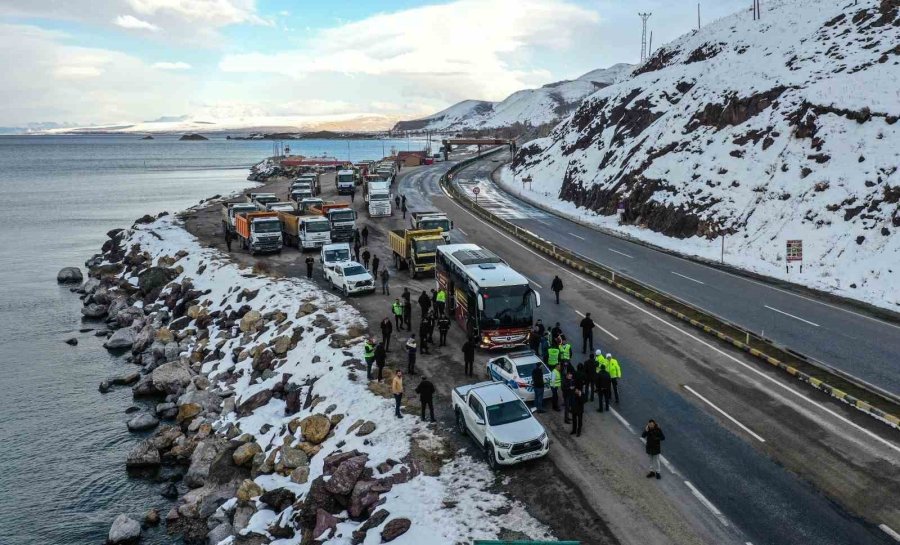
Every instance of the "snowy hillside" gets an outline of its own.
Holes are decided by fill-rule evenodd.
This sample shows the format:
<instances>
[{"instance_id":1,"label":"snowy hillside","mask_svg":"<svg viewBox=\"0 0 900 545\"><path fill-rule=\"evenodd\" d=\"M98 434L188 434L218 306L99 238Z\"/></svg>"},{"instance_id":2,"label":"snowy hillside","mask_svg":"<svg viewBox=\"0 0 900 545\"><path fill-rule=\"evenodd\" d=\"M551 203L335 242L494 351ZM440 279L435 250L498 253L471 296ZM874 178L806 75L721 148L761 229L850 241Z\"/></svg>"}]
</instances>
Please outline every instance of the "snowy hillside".
<instances>
[{"instance_id":1,"label":"snowy hillside","mask_svg":"<svg viewBox=\"0 0 900 545\"><path fill-rule=\"evenodd\" d=\"M900 4L895 0L826 1L812 0L770 0L763 3L762 19L755 22L749 9L713 23L656 50L650 59L631 74L588 98L547 137L524 146L516 158L517 177L532 175L534 190L560 197L552 205L570 211L577 207L597 212L594 221L682 252L719 259L719 234L728 235L726 262L900 311L900 173ZM804 239L804 272L785 270L785 239ZM624 204L626 227L611 221L619 203Z\"/></svg>"},{"instance_id":2,"label":"snowy hillside","mask_svg":"<svg viewBox=\"0 0 900 545\"><path fill-rule=\"evenodd\" d=\"M567 80L548 84L538 89L529 89L516 92L500 102L493 102L470 100L461 102L428 117L410 121L401 121L395 125L394 130L422 130L439 131L473 129L487 129L508 127L518 123L536 126L555 122L567 115L586 97L600 89L611 84L622 74L631 69L631 65L620 63L605 69L594 70L574 80Z\"/></svg>"}]
</instances>

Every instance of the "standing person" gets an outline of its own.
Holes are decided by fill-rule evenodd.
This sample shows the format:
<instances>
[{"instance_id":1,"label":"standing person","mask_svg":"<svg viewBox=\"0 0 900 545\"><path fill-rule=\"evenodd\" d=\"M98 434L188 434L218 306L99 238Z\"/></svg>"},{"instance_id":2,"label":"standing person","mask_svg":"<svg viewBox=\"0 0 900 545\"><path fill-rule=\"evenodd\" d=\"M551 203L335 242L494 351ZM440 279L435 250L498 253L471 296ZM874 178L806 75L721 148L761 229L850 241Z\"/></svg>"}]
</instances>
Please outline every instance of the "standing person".
<instances>
[{"instance_id":1,"label":"standing person","mask_svg":"<svg viewBox=\"0 0 900 545\"><path fill-rule=\"evenodd\" d=\"M389 281L390 275L388 271L387 267L382 269L382 270L380 275L383 295L390 295L389 286Z\"/></svg>"},{"instance_id":2,"label":"standing person","mask_svg":"<svg viewBox=\"0 0 900 545\"><path fill-rule=\"evenodd\" d=\"M394 376L391 387L392 393L395 400L395 416L402 419L402 415L400 411L403 392L403 373L399 369Z\"/></svg>"},{"instance_id":3,"label":"standing person","mask_svg":"<svg viewBox=\"0 0 900 545\"><path fill-rule=\"evenodd\" d=\"M607 411L610 410L609 404L610 398L611 378L604 364L598 365L597 377L598 407L598 412L604 412L604 404Z\"/></svg>"},{"instance_id":4,"label":"standing person","mask_svg":"<svg viewBox=\"0 0 900 545\"><path fill-rule=\"evenodd\" d=\"M411 295L408 288L404 288L404 291L402 295L403 303L403 318L405 325L406 323L407 330L411 331L411 322L412 312L411 299Z\"/></svg>"},{"instance_id":5,"label":"standing person","mask_svg":"<svg viewBox=\"0 0 900 545\"><path fill-rule=\"evenodd\" d=\"M562 381L562 395L564 407L564 423L570 423L570 406L572 393L574 392L575 386L574 374L571 367L565 367L565 374Z\"/></svg>"},{"instance_id":6,"label":"standing person","mask_svg":"<svg viewBox=\"0 0 900 545\"><path fill-rule=\"evenodd\" d=\"M596 368L596 363L589 358L584 363L584 376L585 386L583 390L583 393L585 397L585 401L593 401L596 388L597 373Z\"/></svg>"},{"instance_id":7,"label":"standing person","mask_svg":"<svg viewBox=\"0 0 900 545\"><path fill-rule=\"evenodd\" d=\"M225 241L228 253L229 252L231 252L232 236L232 235L231 231L227 228L225 230Z\"/></svg>"},{"instance_id":8,"label":"standing person","mask_svg":"<svg viewBox=\"0 0 900 545\"><path fill-rule=\"evenodd\" d=\"M473 367L475 351L475 344L471 336L469 336L463 345L461 350L462 350L464 356L465 374L467 376L474 375Z\"/></svg>"},{"instance_id":9,"label":"standing person","mask_svg":"<svg viewBox=\"0 0 900 545\"><path fill-rule=\"evenodd\" d=\"M372 264L371 271L373 275L377 275L379 268L380 263L379 259L377 255L372 256Z\"/></svg>"},{"instance_id":10,"label":"standing person","mask_svg":"<svg viewBox=\"0 0 900 545\"><path fill-rule=\"evenodd\" d=\"M393 330L393 325L392 325L390 317L386 317L381 321L382 342L386 351L390 351L390 341Z\"/></svg>"},{"instance_id":11,"label":"standing person","mask_svg":"<svg viewBox=\"0 0 900 545\"><path fill-rule=\"evenodd\" d=\"M540 356L540 347L541 337L539 327L537 323L533 325L529 334L529 347L535 354Z\"/></svg>"},{"instance_id":12,"label":"standing person","mask_svg":"<svg viewBox=\"0 0 900 545\"><path fill-rule=\"evenodd\" d=\"M446 346L446 339L450 326L450 319L445 315L438 318L439 340L439 346Z\"/></svg>"},{"instance_id":13,"label":"standing person","mask_svg":"<svg viewBox=\"0 0 900 545\"><path fill-rule=\"evenodd\" d=\"M433 335L437 320L433 311L429 310L425 317L426 325L427 325L426 332L429 344L434 344Z\"/></svg>"},{"instance_id":14,"label":"standing person","mask_svg":"<svg viewBox=\"0 0 900 545\"><path fill-rule=\"evenodd\" d=\"M407 201L407 199L405 195L401 195L401 202L403 206L405 206Z\"/></svg>"},{"instance_id":15,"label":"standing person","mask_svg":"<svg viewBox=\"0 0 900 545\"><path fill-rule=\"evenodd\" d=\"M401 206L402 216L404 220L406 218L406 214L408 210L404 200L403 204Z\"/></svg>"},{"instance_id":16,"label":"standing person","mask_svg":"<svg viewBox=\"0 0 900 545\"><path fill-rule=\"evenodd\" d=\"M418 347L416 339L415 334L411 334L405 345L407 350L408 361L407 372L411 375L415 375L415 368L417 351Z\"/></svg>"},{"instance_id":17,"label":"standing person","mask_svg":"<svg viewBox=\"0 0 900 545\"><path fill-rule=\"evenodd\" d=\"M398 195L399 196L395 196L394 203L395 201L395 208L400 208L401 202L400 196Z\"/></svg>"},{"instance_id":18,"label":"standing person","mask_svg":"<svg viewBox=\"0 0 900 545\"><path fill-rule=\"evenodd\" d=\"M435 422L433 402L433 396L435 392L435 387L424 375L421 382L416 388L415 392L419 394L421 407L421 416L422 420L425 420L425 411L427 405L430 415L430 421Z\"/></svg>"},{"instance_id":19,"label":"standing person","mask_svg":"<svg viewBox=\"0 0 900 545\"><path fill-rule=\"evenodd\" d=\"M437 305L437 311L438 315L445 315L445 308L446 304L447 294L442 286L437 292L435 298Z\"/></svg>"},{"instance_id":20,"label":"standing person","mask_svg":"<svg viewBox=\"0 0 900 545\"><path fill-rule=\"evenodd\" d=\"M363 252L362 255L362 262L364 266L364 268L368 270L371 257L371 253L369 251L367 247Z\"/></svg>"},{"instance_id":21,"label":"standing person","mask_svg":"<svg viewBox=\"0 0 900 545\"><path fill-rule=\"evenodd\" d=\"M367 379L370 380L372 379L372 366L374 362L375 358L375 342L373 338L370 337L366 339L364 346L364 359L366 364L367 372Z\"/></svg>"},{"instance_id":22,"label":"standing person","mask_svg":"<svg viewBox=\"0 0 900 545\"><path fill-rule=\"evenodd\" d=\"M551 284L551 289L555 294L556 304L559 304L559 297L560 293L563 289L563 284L561 280L557 274L553 280Z\"/></svg>"},{"instance_id":23,"label":"standing person","mask_svg":"<svg viewBox=\"0 0 900 545\"><path fill-rule=\"evenodd\" d=\"M646 477L649 478L656 477L656 479L661 479L660 457L661 453L661 442L665 440L665 436L655 420L650 419L642 434L642 438L646 438L646 452L650 457L650 470Z\"/></svg>"},{"instance_id":24,"label":"standing person","mask_svg":"<svg viewBox=\"0 0 900 545\"><path fill-rule=\"evenodd\" d=\"M308 279L312 279L313 275L313 270L315 261L312 256L308 256L305 260L306 268L306 274Z\"/></svg>"},{"instance_id":25,"label":"standing person","mask_svg":"<svg viewBox=\"0 0 900 545\"><path fill-rule=\"evenodd\" d=\"M429 326L427 317L424 317L420 323L419 331L420 347L420 352L423 354L429 354L428 344L429 344L428 334L429 332Z\"/></svg>"},{"instance_id":26,"label":"standing person","mask_svg":"<svg viewBox=\"0 0 900 545\"><path fill-rule=\"evenodd\" d=\"M368 245L368 240L369 232L368 225L364 226L361 232L362 240L362 244L365 245L363 246Z\"/></svg>"},{"instance_id":27,"label":"standing person","mask_svg":"<svg viewBox=\"0 0 900 545\"><path fill-rule=\"evenodd\" d=\"M544 332L541 337L539 347L539 352L538 356L546 361L548 357L548 351L550 347L550 332Z\"/></svg>"},{"instance_id":28,"label":"standing person","mask_svg":"<svg viewBox=\"0 0 900 545\"><path fill-rule=\"evenodd\" d=\"M544 395L544 389L545 385L544 380L544 368L542 362L539 361L532 372L532 385L534 392L534 405L537 413L543 413L547 412L543 409Z\"/></svg>"},{"instance_id":29,"label":"standing person","mask_svg":"<svg viewBox=\"0 0 900 545\"><path fill-rule=\"evenodd\" d=\"M421 311L423 316L426 315L431 308L431 300L425 290L423 290L417 300Z\"/></svg>"},{"instance_id":30,"label":"standing person","mask_svg":"<svg viewBox=\"0 0 900 545\"><path fill-rule=\"evenodd\" d=\"M550 388L551 390L551 403L554 411L559 412L559 391L561 384L561 375L558 366L552 366L551 370Z\"/></svg>"},{"instance_id":31,"label":"standing person","mask_svg":"<svg viewBox=\"0 0 900 545\"><path fill-rule=\"evenodd\" d=\"M535 324L535 325L538 329L538 335L542 338L544 334L546 330L546 329L542 321L542 319L538 319Z\"/></svg>"},{"instance_id":32,"label":"standing person","mask_svg":"<svg viewBox=\"0 0 900 545\"><path fill-rule=\"evenodd\" d=\"M358 228L355 228L353 234L353 239L354 245L360 245L361 235L360 237L360 232Z\"/></svg>"},{"instance_id":33,"label":"standing person","mask_svg":"<svg viewBox=\"0 0 900 545\"><path fill-rule=\"evenodd\" d=\"M580 437L582 429L585 400L584 394L581 388L576 387L571 396L571 405L570 409L572 417L572 429L570 433L576 435L576 437Z\"/></svg>"},{"instance_id":34,"label":"standing person","mask_svg":"<svg viewBox=\"0 0 900 545\"><path fill-rule=\"evenodd\" d=\"M551 335L550 339L551 343L558 344L561 336L562 336L562 331L561 327L560 322L556 322L554 326L550 330Z\"/></svg>"},{"instance_id":35,"label":"standing person","mask_svg":"<svg viewBox=\"0 0 900 545\"><path fill-rule=\"evenodd\" d=\"M611 380L612 391L614 395L615 401L618 405L619 402L618 382L622 375L620 365L617 359L613 357L611 353L607 353L606 358L608 362L608 367Z\"/></svg>"},{"instance_id":36,"label":"standing person","mask_svg":"<svg viewBox=\"0 0 900 545\"><path fill-rule=\"evenodd\" d=\"M351 203L353 203L355 199L356 189L355 184L351 190L350 196L351 200Z\"/></svg>"},{"instance_id":37,"label":"standing person","mask_svg":"<svg viewBox=\"0 0 900 545\"><path fill-rule=\"evenodd\" d=\"M560 361L565 365L569 365L571 361L571 350L572 348L565 335L560 335L560 344L559 348L560 352Z\"/></svg>"},{"instance_id":38,"label":"standing person","mask_svg":"<svg viewBox=\"0 0 900 545\"><path fill-rule=\"evenodd\" d=\"M590 347L590 351L594 352L593 335L593 330L596 326L591 317L591 313L588 312L582 320L579 325L582 331L583 345L582 353L587 355L588 346Z\"/></svg>"},{"instance_id":39,"label":"standing person","mask_svg":"<svg viewBox=\"0 0 900 545\"><path fill-rule=\"evenodd\" d=\"M360 260L360 250L361 248L359 240L355 240L354 243L353 249L354 251L355 261L359 262Z\"/></svg>"},{"instance_id":40,"label":"standing person","mask_svg":"<svg viewBox=\"0 0 900 545\"><path fill-rule=\"evenodd\" d=\"M555 344L551 343L547 349L547 353L546 362L548 367L552 370L556 369L559 363L559 358L560 350Z\"/></svg>"},{"instance_id":41,"label":"standing person","mask_svg":"<svg viewBox=\"0 0 900 545\"><path fill-rule=\"evenodd\" d=\"M395 321L395 325L398 330L399 331L403 329L403 308L400 302L400 298L397 298L392 305L392 313L394 316Z\"/></svg>"},{"instance_id":42,"label":"standing person","mask_svg":"<svg viewBox=\"0 0 900 545\"><path fill-rule=\"evenodd\" d=\"M377 370L377 379L379 383L383 381L383 370L386 363L386 351L385 347L383 343L379 343L375 348L374 355L374 359ZM388 320L388 324L390 323Z\"/></svg>"}]
</instances>

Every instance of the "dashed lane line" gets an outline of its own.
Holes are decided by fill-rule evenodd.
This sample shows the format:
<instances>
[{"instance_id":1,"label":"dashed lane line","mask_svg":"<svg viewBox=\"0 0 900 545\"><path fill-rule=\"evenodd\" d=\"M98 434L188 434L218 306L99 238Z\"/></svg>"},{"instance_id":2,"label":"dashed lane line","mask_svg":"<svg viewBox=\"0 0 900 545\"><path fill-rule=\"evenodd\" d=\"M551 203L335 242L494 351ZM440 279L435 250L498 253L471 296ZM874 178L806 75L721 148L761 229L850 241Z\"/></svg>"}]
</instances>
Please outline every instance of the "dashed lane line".
<instances>
[{"instance_id":1,"label":"dashed lane line","mask_svg":"<svg viewBox=\"0 0 900 545\"><path fill-rule=\"evenodd\" d=\"M468 234L462 229L457 227L455 228L458 232L462 233L463 236L468 236Z\"/></svg>"},{"instance_id":2,"label":"dashed lane line","mask_svg":"<svg viewBox=\"0 0 900 545\"><path fill-rule=\"evenodd\" d=\"M585 240L585 238L581 236L577 235L573 233L569 232L568 234L573 237L583 241Z\"/></svg>"},{"instance_id":3,"label":"dashed lane line","mask_svg":"<svg viewBox=\"0 0 900 545\"><path fill-rule=\"evenodd\" d=\"M802 400L848 426L895 451L900 453L900 447L832 410L822 405L800 392L761 371L673 324L635 303L611 291L602 285L584 278L565 267L560 268L571 276L591 286L667 326L739 365L764 380ZM447 193L445 188L441 187L449 201L478 221L483 223L511 242L550 264L559 265L556 261L552 260L505 234L501 230L487 222L483 222L480 218L457 202ZM846 439L856 442L851 437Z\"/></svg>"},{"instance_id":4,"label":"dashed lane line","mask_svg":"<svg viewBox=\"0 0 900 545\"><path fill-rule=\"evenodd\" d=\"M705 282L698 280L693 278L674 271L670 271L672 274L686 279L705 286Z\"/></svg>"},{"instance_id":5,"label":"dashed lane line","mask_svg":"<svg viewBox=\"0 0 900 545\"><path fill-rule=\"evenodd\" d=\"M543 286L530 278L526 277L526 280L527 278L529 282L535 285L540 289L543 289Z\"/></svg>"},{"instance_id":6,"label":"dashed lane line","mask_svg":"<svg viewBox=\"0 0 900 545\"><path fill-rule=\"evenodd\" d=\"M795 319L811 325L816 327L820 327L819 324L810 321L770 306L765 304L765 308L784 315Z\"/></svg>"},{"instance_id":7,"label":"dashed lane line","mask_svg":"<svg viewBox=\"0 0 900 545\"><path fill-rule=\"evenodd\" d=\"M608 248L609 251L617 254L621 255L630 259L634 259L634 257L630 255L612 248Z\"/></svg>"},{"instance_id":8,"label":"dashed lane line","mask_svg":"<svg viewBox=\"0 0 900 545\"><path fill-rule=\"evenodd\" d=\"M692 493L707 509L713 513L724 526L728 527L730 525L727 519L715 505L711 502L689 481L685 480L684 483L690 489Z\"/></svg>"},{"instance_id":9,"label":"dashed lane line","mask_svg":"<svg viewBox=\"0 0 900 545\"><path fill-rule=\"evenodd\" d=\"M599 329L604 333L612 338L618 342L619 338L601 326L595 323L595 326ZM586 317L587 316L583 313L577 310L575 310L576 314L577 314L582 317Z\"/></svg>"},{"instance_id":10,"label":"dashed lane line","mask_svg":"<svg viewBox=\"0 0 900 545\"><path fill-rule=\"evenodd\" d=\"M893 539L898 542L900 542L900 534L887 525L882 523L878 527L885 533Z\"/></svg>"},{"instance_id":11,"label":"dashed lane line","mask_svg":"<svg viewBox=\"0 0 900 545\"><path fill-rule=\"evenodd\" d=\"M765 439L754 432L749 428L730 415L703 396L687 385L683 385L684 388L718 412L760 442L765 442Z\"/></svg>"}]
</instances>

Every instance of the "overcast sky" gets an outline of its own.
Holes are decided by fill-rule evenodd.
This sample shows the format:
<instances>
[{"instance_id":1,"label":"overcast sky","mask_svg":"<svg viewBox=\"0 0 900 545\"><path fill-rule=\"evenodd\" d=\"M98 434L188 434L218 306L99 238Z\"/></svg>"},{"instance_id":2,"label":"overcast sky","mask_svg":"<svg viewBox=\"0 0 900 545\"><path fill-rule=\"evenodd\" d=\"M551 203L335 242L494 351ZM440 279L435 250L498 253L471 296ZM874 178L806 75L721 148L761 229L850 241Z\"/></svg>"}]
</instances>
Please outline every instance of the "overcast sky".
<instances>
[{"instance_id":1,"label":"overcast sky","mask_svg":"<svg viewBox=\"0 0 900 545\"><path fill-rule=\"evenodd\" d=\"M462 99L498 100L517 90L567 78L619 62L638 62L640 49L640 11L649 11L655 47L695 28L697 2L652 0L594 1L570 0L460 0L444 3L426 3L407 0L294 0L0 0L0 54L4 71L0 95L0 126L22 126L38 122L89 124L126 123L172 116L211 117L326 115L371 113L407 118L430 114ZM749 0L718 0L701 4L704 23L749 6Z\"/></svg>"}]
</instances>

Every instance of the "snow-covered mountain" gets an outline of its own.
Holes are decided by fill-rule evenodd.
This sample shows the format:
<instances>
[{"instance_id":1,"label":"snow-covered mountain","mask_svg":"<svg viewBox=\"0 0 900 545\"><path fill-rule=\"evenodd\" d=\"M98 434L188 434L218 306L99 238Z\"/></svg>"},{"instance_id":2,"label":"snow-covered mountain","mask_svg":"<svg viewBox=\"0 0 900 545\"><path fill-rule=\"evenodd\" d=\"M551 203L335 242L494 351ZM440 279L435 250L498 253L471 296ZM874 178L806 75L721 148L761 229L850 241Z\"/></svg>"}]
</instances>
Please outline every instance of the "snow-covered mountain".
<instances>
[{"instance_id":1,"label":"snow-covered mountain","mask_svg":"<svg viewBox=\"0 0 900 545\"><path fill-rule=\"evenodd\" d=\"M596 211L593 221L682 252L719 260L719 235L727 235L726 263L900 310L900 127L900 4L895 0L770 0L763 2L762 20L754 20L749 9L715 22L656 50L649 60L616 83L590 96L548 136L525 145L516 158L516 178L531 175L535 191L559 197L552 205L564 210ZM803 273L785 268L785 240L803 239ZM624 205L625 227L612 220L620 203Z\"/></svg>"},{"instance_id":2,"label":"snow-covered mountain","mask_svg":"<svg viewBox=\"0 0 900 545\"><path fill-rule=\"evenodd\" d=\"M489 129L507 127L520 123L534 127L557 121L569 113L587 96L612 83L622 74L628 71L632 66L621 62L605 69L594 70L574 80L566 80L548 84L536 89L521 90L498 102L471 100L463 101L428 117L409 121L401 121L394 126L394 130L409 131L419 130L440 131Z\"/></svg>"}]
</instances>

